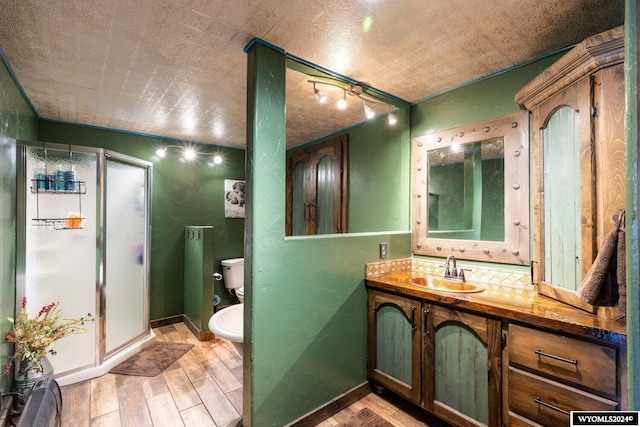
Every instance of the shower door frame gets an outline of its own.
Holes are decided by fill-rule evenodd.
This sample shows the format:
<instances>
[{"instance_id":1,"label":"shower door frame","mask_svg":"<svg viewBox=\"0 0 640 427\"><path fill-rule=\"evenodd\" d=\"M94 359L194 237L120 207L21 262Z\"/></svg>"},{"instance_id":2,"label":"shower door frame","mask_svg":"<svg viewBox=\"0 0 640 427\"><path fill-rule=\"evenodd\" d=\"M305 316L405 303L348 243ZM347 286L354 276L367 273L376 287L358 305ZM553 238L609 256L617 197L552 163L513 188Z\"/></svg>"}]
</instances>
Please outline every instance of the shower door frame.
<instances>
[{"instance_id":1,"label":"shower door frame","mask_svg":"<svg viewBox=\"0 0 640 427\"><path fill-rule=\"evenodd\" d=\"M27 216L27 195L29 188L29 181L27 167L27 148L33 148L96 154L96 198L95 202L96 216L96 246L95 303L96 323L95 346L95 360L93 365L80 366L63 374L72 374L85 369L100 366L126 348L135 343L149 338L151 334L149 315L150 292L149 287L150 264L148 254L150 246L151 226L152 163L113 151L100 148L54 143L17 140L17 183L16 220L17 224L16 237L16 307L20 307L26 292L26 227L30 225ZM106 167L107 159L145 169L145 236L144 257L145 261L143 291L143 305L144 331L107 353L106 348L107 313L106 300L107 285L106 280L106 175Z\"/></svg>"}]
</instances>

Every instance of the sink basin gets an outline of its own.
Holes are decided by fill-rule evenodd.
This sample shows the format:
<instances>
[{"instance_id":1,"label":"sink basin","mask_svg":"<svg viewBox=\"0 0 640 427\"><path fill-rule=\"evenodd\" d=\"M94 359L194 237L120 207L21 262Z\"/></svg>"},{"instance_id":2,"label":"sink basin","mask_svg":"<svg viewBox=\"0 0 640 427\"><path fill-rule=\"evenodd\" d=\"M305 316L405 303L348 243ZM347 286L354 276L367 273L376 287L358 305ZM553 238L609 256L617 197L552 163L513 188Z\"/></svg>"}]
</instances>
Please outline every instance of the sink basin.
<instances>
[{"instance_id":1,"label":"sink basin","mask_svg":"<svg viewBox=\"0 0 640 427\"><path fill-rule=\"evenodd\" d=\"M416 277L408 279L407 282L413 284L426 287L427 288L439 291L459 293L471 293L485 291L485 286L481 284L462 282L435 277L426 276L424 277Z\"/></svg>"}]
</instances>

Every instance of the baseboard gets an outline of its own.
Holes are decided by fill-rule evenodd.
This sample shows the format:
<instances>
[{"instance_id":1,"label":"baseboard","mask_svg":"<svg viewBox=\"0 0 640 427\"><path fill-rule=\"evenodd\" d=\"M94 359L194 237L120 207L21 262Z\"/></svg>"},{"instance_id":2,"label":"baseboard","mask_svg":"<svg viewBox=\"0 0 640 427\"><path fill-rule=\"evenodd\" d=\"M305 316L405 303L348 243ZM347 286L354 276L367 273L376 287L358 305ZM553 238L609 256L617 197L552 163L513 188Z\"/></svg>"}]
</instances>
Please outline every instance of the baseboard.
<instances>
[{"instance_id":1,"label":"baseboard","mask_svg":"<svg viewBox=\"0 0 640 427\"><path fill-rule=\"evenodd\" d=\"M184 318L185 317L181 314L182 315L178 315L160 319L150 321L150 328L156 328L173 324L178 323L182 323Z\"/></svg>"},{"instance_id":2,"label":"baseboard","mask_svg":"<svg viewBox=\"0 0 640 427\"><path fill-rule=\"evenodd\" d=\"M201 341L206 341L211 340L215 337L213 333L207 330L202 332L193 322L193 321L186 316L183 316L183 322L194 335Z\"/></svg>"},{"instance_id":3,"label":"baseboard","mask_svg":"<svg viewBox=\"0 0 640 427\"><path fill-rule=\"evenodd\" d=\"M369 382L367 381L338 396L332 400L314 410L291 422L285 427L305 427L316 426L329 418L362 398L371 392L371 388Z\"/></svg>"}]
</instances>

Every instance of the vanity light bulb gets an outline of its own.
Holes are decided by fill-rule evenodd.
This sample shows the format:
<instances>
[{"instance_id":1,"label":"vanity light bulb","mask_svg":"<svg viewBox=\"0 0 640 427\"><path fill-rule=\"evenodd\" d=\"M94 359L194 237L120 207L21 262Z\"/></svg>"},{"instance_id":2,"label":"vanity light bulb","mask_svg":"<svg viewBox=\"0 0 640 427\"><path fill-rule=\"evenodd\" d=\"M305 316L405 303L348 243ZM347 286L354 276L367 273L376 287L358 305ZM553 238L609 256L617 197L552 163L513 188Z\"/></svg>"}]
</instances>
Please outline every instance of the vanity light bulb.
<instances>
[{"instance_id":1,"label":"vanity light bulb","mask_svg":"<svg viewBox=\"0 0 640 427\"><path fill-rule=\"evenodd\" d=\"M397 119L394 113L388 113L388 123L391 125L395 125L397 123Z\"/></svg>"},{"instance_id":2,"label":"vanity light bulb","mask_svg":"<svg viewBox=\"0 0 640 427\"><path fill-rule=\"evenodd\" d=\"M158 157L163 158L167 155L166 154L167 149L165 148L160 148L155 152Z\"/></svg>"},{"instance_id":3,"label":"vanity light bulb","mask_svg":"<svg viewBox=\"0 0 640 427\"><path fill-rule=\"evenodd\" d=\"M221 164L223 160L221 156L219 155L215 155L213 158L214 165L215 164Z\"/></svg>"},{"instance_id":4,"label":"vanity light bulb","mask_svg":"<svg viewBox=\"0 0 640 427\"><path fill-rule=\"evenodd\" d=\"M338 101L337 106L337 108L343 110L341 109L345 109L347 105L346 99L342 98Z\"/></svg>"}]
</instances>

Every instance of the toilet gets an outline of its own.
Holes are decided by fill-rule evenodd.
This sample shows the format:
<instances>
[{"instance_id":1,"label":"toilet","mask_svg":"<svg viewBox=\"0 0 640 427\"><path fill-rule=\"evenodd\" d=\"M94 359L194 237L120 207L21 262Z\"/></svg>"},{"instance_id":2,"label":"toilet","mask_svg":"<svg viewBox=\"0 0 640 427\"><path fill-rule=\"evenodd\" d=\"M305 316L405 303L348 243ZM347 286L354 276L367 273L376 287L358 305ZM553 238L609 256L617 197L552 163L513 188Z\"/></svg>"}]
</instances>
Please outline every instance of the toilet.
<instances>
[{"instance_id":1,"label":"toilet","mask_svg":"<svg viewBox=\"0 0 640 427\"><path fill-rule=\"evenodd\" d=\"M217 337L231 341L240 356L243 357L243 342L244 286L244 258L229 259L222 260L223 276L225 287L236 294L241 304L235 304L215 312L208 321L209 330L214 333Z\"/></svg>"},{"instance_id":2,"label":"toilet","mask_svg":"<svg viewBox=\"0 0 640 427\"><path fill-rule=\"evenodd\" d=\"M223 272L224 283L225 287L236 295L240 303L244 303L244 258L235 258L231 259L226 259L221 261Z\"/></svg>"}]
</instances>

